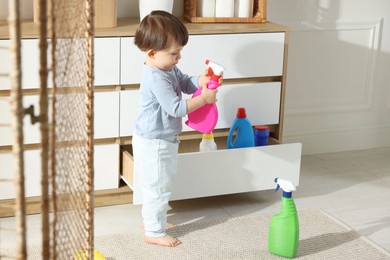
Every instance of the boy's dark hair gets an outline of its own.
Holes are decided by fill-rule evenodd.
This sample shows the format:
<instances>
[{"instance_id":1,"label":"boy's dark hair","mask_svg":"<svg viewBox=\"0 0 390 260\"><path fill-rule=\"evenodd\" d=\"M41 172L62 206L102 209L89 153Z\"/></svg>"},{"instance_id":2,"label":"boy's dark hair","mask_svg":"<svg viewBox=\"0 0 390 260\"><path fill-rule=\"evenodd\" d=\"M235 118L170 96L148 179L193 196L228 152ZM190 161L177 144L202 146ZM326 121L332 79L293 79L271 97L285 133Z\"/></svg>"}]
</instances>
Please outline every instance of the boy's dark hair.
<instances>
[{"instance_id":1,"label":"boy's dark hair","mask_svg":"<svg viewBox=\"0 0 390 260\"><path fill-rule=\"evenodd\" d=\"M159 10L157 11L153 11L142 20L140 24L135 33L134 44L142 51L146 51L152 49L157 51L166 49L170 47L173 42L175 42L181 46L185 46L188 41L188 32L185 26L178 18L173 15L169 13L164 11Z\"/></svg>"}]
</instances>

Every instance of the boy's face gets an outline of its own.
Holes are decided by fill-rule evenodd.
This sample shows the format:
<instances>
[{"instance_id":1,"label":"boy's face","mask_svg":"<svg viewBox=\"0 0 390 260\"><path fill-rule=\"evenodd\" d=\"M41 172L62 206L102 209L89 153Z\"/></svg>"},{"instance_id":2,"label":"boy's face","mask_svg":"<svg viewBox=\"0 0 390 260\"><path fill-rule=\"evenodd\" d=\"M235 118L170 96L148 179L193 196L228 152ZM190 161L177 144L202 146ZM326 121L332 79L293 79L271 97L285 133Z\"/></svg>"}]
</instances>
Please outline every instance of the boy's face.
<instances>
[{"instance_id":1,"label":"boy's face","mask_svg":"<svg viewBox=\"0 0 390 260\"><path fill-rule=\"evenodd\" d=\"M151 59L152 64L149 65L151 65L158 68L162 70L171 70L179 61L181 57L181 51L183 48L183 46L179 46L177 43L173 43L170 48L164 50L156 51L149 51L149 54L148 54Z\"/></svg>"}]
</instances>

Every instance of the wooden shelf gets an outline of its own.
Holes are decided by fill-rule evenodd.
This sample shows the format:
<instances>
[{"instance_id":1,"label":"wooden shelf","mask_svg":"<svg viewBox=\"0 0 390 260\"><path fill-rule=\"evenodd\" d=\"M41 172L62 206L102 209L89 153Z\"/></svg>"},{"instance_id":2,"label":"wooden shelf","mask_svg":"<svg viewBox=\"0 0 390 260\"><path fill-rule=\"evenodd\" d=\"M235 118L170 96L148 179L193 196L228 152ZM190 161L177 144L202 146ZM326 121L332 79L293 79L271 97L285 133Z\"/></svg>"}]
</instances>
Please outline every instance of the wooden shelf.
<instances>
[{"instance_id":1,"label":"wooden shelf","mask_svg":"<svg viewBox=\"0 0 390 260\"><path fill-rule=\"evenodd\" d=\"M225 23L201 24L191 23L183 19L182 21L186 26L190 34L194 35L215 34L251 33L260 32L287 32L287 27L275 23L269 22L258 24L236 23ZM136 30L139 24L139 18L131 18L129 19L118 19L117 27L113 28L101 28L95 29L95 37L107 37L134 36ZM38 34L39 30L38 25L31 20L22 20L21 24L22 26L22 38L28 39L29 38L38 38ZM0 39L9 39L8 23L4 20L0 20Z\"/></svg>"}]
</instances>

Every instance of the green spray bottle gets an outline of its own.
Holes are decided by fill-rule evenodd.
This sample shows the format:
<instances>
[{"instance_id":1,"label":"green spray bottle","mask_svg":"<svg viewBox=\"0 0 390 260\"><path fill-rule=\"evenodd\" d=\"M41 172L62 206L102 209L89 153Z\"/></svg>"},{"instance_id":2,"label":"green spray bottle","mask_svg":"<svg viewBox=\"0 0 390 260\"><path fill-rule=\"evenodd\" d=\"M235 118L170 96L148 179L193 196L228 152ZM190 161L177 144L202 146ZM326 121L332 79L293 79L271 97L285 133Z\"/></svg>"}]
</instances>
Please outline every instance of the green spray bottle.
<instances>
[{"instance_id":1,"label":"green spray bottle","mask_svg":"<svg viewBox=\"0 0 390 260\"><path fill-rule=\"evenodd\" d=\"M298 250L299 236L299 222L297 213L294 201L292 197L292 191L296 190L295 186L289 181L278 178L275 178L275 183L277 183L277 187L275 192L281 187L283 190L281 212L273 216L271 220L269 232L268 243L268 248L269 252L276 255L285 257L290 258L294 258L296 255Z\"/></svg>"}]
</instances>

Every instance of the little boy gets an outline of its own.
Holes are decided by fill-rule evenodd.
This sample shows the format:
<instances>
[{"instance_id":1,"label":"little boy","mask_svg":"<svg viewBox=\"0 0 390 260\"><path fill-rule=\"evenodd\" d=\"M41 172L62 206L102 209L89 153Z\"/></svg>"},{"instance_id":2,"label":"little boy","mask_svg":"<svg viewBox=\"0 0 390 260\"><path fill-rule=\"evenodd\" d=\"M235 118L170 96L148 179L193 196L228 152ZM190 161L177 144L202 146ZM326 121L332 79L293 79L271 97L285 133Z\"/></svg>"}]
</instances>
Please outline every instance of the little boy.
<instances>
[{"instance_id":1,"label":"little boy","mask_svg":"<svg viewBox=\"0 0 390 260\"><path fill-rule=\"evenodd\" d=\"M182 117L204 105L216 102L216 90L209 90L206 86L210 78L206 71L203 76L191 77L182 73L176 66L181 57L181 51L188 41L188 32L185 26L172 14L162 11L153 11L143 19L135 34L134 42L137 47L146 54L146 60L144 64L140 88L140 97L138 105L138 114L132 139L134 158L135 175L141 186L143 199L142 214L145 233L144 241L153 244L174 247L182 243L177 239L167 234L165 229L174 226L167 222L167 212L169 199L171 194L172 182L177 170L178 144L178 136L182 130ZM195 92L199 86L203 87L201 95L187 100L182 100L182 93L191 94Z\"/></svg>"}]
</instances>

